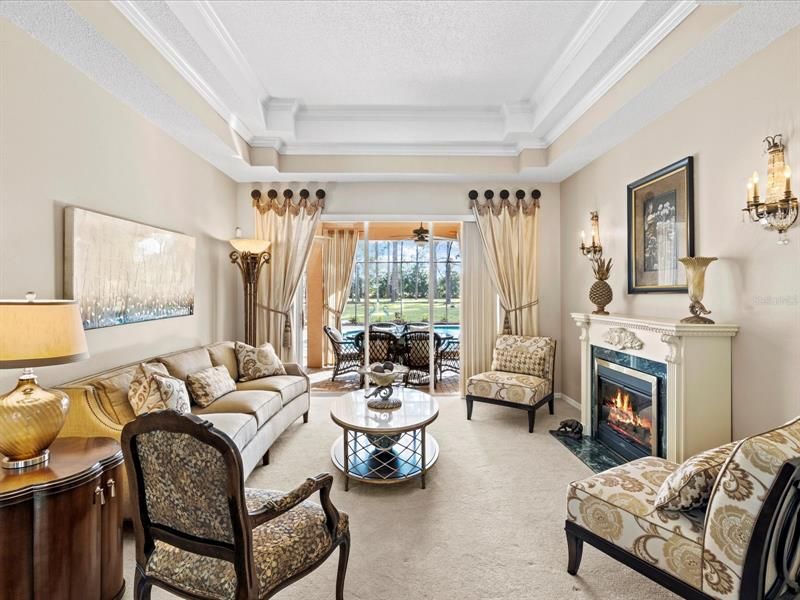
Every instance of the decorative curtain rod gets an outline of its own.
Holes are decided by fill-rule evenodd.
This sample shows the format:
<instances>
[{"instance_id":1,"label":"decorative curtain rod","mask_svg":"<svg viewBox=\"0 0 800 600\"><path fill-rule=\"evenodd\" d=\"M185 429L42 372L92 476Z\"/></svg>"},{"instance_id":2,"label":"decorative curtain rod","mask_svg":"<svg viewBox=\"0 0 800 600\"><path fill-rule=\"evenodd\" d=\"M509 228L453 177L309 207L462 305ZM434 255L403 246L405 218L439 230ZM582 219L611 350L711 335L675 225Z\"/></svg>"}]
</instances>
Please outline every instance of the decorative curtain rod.
<instances>
[{"instance_id":1,"label":"decorative curtain rod","mask_svg":"<svg viewBox=\"0 0 800 600\"><path fill-rule=\"evenodd\" d=\"M475 190L471 190L468 194L471 209L476 209L481 216L490 210L496 215L500 213L503 209L507 209L513 214L518 210L522 210L523 214L530 215L539 207L539 200L542 194L537 188L530 192L531 200L525 201L526 192L519 188L515 193L516 202L509 200L510 194L508 190L504 189L499 192L500 202L494 202L494 190L486 190L484 193L485 202L479 201L479 193Z\"/></svg>"},{"instance_id":2,"label":"decorative curtain rod","mask_svg":"<svg viewBox=\"0 0 800 600\"><path fill-rule=\"evenodd\" d=\"M310 192L304 188L299 191L300 200L296 203L292 200L294 193L290 188L283 191L283 201L278 201L278 192L274 189L268 189L266 199L260 190L255 190L251 191L251 195L253 207L263 214L271 210L282 216L289 210L291 214L298 214L303 208L308 214L312 214L317 210L323 210L326 191L318 188L315 193L316 200L309 200Z\"/></svg>"}]
</instances>

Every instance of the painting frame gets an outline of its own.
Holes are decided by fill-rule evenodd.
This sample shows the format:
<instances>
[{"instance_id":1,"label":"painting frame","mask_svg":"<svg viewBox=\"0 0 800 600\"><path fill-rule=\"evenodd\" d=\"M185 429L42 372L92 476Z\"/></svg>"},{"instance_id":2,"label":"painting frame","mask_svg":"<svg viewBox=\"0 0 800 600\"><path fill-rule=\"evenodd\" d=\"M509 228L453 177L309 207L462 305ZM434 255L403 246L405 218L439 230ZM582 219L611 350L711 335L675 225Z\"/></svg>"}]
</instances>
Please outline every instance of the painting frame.
<instances>
[{"instance_id":1,"label":"painting frame","mask_svg":"<svg viewBox=\"0 0 800 600\"><path fill-rule=\"evenodd\" d=\"M686 273L676 259L694 255L694 173L693 156L688 156L627 185L627 212L628 294L657 293L687 293Z\"/></svg>"},{"instance_id":2,"label":"painting frame","mask_svg":"<svg viewBox=\"0 0 800 600\"><path fill-rule=\"evenodd\" d=\"M78 301L84 330L89 330L190 316L195 314L196 292L196 239L186 234L101 212L84 209L76 206L67 206L64 210L64 254L63 285L65 298Z\"/></svg>"}]
</instances>

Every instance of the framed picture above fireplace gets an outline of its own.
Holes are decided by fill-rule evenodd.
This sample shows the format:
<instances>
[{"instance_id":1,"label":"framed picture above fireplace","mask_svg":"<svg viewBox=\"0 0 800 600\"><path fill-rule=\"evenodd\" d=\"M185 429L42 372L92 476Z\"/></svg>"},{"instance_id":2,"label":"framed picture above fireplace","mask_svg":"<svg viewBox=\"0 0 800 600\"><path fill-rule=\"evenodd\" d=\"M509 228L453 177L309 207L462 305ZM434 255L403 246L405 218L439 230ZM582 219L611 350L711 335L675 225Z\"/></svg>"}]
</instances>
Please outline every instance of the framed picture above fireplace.
<instances>
[{"instance_id":1,"label":"framed picture above fireplace","mask_svg":"<svg viewBox=\"0 0 800 600\"><path fill-rule=\"evenodd\" d=\"M694 256L693 189L693 157L687 157L627 185L628 241L628 293L673 292L687 293L686 273L677 260L687 256Z\"/></svg>"}]
</instances>

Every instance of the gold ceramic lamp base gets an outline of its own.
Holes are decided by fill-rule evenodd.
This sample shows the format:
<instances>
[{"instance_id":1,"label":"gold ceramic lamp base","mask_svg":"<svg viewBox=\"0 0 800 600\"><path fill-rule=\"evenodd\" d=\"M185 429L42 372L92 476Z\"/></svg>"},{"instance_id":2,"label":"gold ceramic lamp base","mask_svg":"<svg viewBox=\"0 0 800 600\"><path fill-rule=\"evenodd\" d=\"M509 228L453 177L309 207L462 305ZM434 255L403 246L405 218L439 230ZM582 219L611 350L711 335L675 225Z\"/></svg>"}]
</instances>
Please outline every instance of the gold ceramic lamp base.
<instances>
[{"instance_id":1,"label":"gold ceramic lamp base","mask_svg":"<svg viewBox=\"0 0 800 600\"><path fill-rule=\"evenodd\" d=\"M5 395L0 397L0 451L5 457L0 464L4 469L21 469L46 463L49 455L47 448L52 444L64 424L69 405L69 400L66 394L57 390L50 390L40 387L31 369L25 369L15 388Z\"/></svg>"}]
</instances>

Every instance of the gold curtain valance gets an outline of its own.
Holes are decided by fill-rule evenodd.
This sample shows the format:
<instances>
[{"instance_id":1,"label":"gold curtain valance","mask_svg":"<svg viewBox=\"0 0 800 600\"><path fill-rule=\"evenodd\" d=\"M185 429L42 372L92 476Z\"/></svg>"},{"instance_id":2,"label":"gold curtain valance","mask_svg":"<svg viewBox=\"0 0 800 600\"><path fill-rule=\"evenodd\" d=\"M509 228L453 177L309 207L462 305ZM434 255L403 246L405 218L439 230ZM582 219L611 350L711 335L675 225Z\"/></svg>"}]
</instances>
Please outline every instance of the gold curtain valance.
<instances>
[{"instance_id":1,"label":"gold curtain valance","mask_svg":"<svg viewBox=\"0 0 800 600\"><path fill-rule=\"evenodd\" d=\"M522 190L517 190L515 194L515 200L510 199L510 193L506 190L500 190L499 199L495 200L493 190L485 190L484 195L485 201L480 201L478 192L474 190L469 192L470 204L470 209L476 211L479 215L484 216L490 212L495 216L499 216L503 211L507 211L511 216L516 216L520 211L525 215L532 216L539 207L539 200L541 193L537 188L531 192L529 201L525 199L526 193Z\"/></svg>"},{"instance_id":2,"label":"gold curtain valance","mask_svg":"<svg viewBox=\"0 0 800 600\"><path fill-rule=\"evenodd\" d=\"M271 188L265 197L260 190L252 190L251 195L253 207L262 214L272 211L281 217L288 213L295 216L303 211L309 216L324 209L325 190L320 189L316 190L314 199L310 199L310 192L306 189L300 189L298 202L293 201L294 192L289 189L283 190L283 200L278 199L278 192Z\"/></svg>"}]
</instances>

